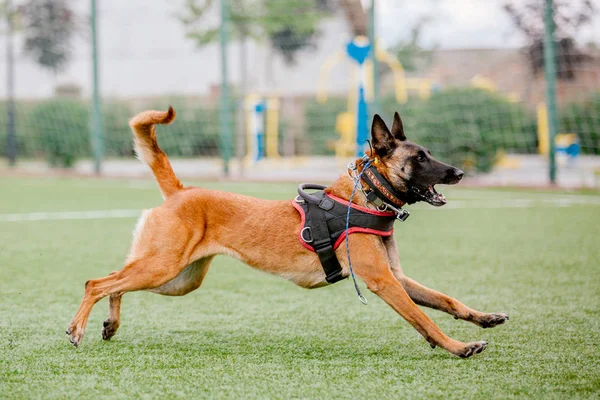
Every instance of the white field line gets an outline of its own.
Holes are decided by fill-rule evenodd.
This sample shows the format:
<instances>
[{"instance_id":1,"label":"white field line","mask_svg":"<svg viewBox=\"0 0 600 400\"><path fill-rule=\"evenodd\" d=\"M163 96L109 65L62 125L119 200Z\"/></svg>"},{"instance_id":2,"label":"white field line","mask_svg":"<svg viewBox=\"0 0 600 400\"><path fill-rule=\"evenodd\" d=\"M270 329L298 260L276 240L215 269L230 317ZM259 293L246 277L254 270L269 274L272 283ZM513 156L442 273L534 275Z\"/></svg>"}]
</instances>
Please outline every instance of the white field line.
<instances>
[{"instance_id":1,"label":"white field line","mask_svg":"<svg viewBox=\"0 0 600 400\"><path fill-rule=\"evenodd\" d=\"M580 196L582 197L572 198L567 197L563 198L537 199L513 199L482 201L469 201L461 200L451 201L440 209L508 209L512 208L561 207L567 207L580 205L593 206L600 206L600 198ZM111 219L120 218L138 218L141 214L142 210L125 209L115 209L113 210L79 211L49 212L17 213L13 214L0 214L0 222L44 221L65 220ZM425 206L418 207L418 211L433 210L438 210L441 208Z\"/></svg>"},{"instance_id":2,"label":"white field line","mask_svg":"<svg viewBox=\"0 0 600 400\"><path fill-rule=\"evenodd\" d=\"M17 213L13 214L0 214L0 222L42 221L67 220L107 219L118 218L138 218L143 210L119 209L114 210L80 211L50 212Z\"/></svg>"}]
</instances>

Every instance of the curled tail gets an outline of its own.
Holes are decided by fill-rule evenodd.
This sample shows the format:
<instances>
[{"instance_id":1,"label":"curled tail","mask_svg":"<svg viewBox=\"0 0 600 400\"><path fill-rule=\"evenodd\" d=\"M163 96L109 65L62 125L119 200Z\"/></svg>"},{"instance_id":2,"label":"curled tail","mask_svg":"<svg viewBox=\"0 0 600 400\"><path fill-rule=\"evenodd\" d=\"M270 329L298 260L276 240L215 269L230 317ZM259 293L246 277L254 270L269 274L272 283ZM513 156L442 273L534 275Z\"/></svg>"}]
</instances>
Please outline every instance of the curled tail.
<instances>
[{"instance_id":1,"label":"curled tail","mask_svg":"<svg viewBox=\"0 0 600 400\"><path fill-rule=\"evenodd\" d=\"M164 112L151 110L142 112L133 117L129 122L131 128L134 136L134 147L138 158L150 166L155 176L162 194L165 199L183 188L182 184L176 176L172 168L167 156L159 146L157 140L156 135L155 124L170 124L175 118L176 114L173 108L169 107L168 111Z\"/></svg>"}]
</instances>

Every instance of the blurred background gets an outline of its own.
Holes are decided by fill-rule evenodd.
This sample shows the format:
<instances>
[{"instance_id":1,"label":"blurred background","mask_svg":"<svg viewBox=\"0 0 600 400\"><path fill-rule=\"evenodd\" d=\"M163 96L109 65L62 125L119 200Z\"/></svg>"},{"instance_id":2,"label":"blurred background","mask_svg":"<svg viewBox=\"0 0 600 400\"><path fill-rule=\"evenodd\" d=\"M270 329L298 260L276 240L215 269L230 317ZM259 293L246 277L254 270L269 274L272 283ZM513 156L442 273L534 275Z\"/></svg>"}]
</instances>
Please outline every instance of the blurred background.
<instances>
[{"instance_id":1,"label":"blurred background","mask_svg":"<svg viewBox=\"0 0 600 400\"><path fill-rule=\"evenodd\" d=\"M160 129L159 140L181 177L205 179L231 178L253 180L331 180L344 170L346 163L362 153L373 113L378 112L390 123L394 111L400 111L408 138L428 147L436 157L465 169L472 184L525 186L600 187L600 0L420 0L176 0L1 0L0 5L0 148L2 173L52 174L63 173L117 177L148 177L149 169L134 159L128 118L145 109L175 107L178 114L175 124Z\"/></svg>"}]
</instances>

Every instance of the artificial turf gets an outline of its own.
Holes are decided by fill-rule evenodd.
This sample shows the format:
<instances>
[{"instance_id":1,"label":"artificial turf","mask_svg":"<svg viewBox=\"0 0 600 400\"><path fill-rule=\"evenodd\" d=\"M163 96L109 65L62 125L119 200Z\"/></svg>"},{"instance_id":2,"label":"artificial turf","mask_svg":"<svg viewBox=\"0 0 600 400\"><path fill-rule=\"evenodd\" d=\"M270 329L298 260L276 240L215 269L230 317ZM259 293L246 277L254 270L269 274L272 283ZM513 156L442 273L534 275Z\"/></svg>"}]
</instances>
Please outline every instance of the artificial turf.
<instances>
[{"instance_id":1,"label":"artificial turf","mask_svg":"<svg viewBox=\"0 0 600 400\"><path fill-rule=\"evenodd\" d=\"M310 291L252 269L228 257L217 257L200 289L184 297L174 298L143 292L124 295L121 327L112 341L102 342L100 332L108 309L106 298L93 309L82 345L76 349L69 344L64 331L80 303L84 282L120 268L130 242L136 218L0 222L0 398L459 398L598 398L600 390L600 195L446 188L446 197L462 207L436 209L426 206L411 207L412 215L406 223L395 225L404 272L418 281L457 298L478 310L508 312L511 318L505 325L486 330L436 311L426 311L447 335L462 341L488 340L487 351L467 360L456 358L440 348L433 350L415 330L376 296L367 292L368 307L358 301L350 281ZM1 178L0 215L17 213L150 208L162 202L153 182ZM210 183L205 186L276 199L295 197L295 184Z\"/></svg>"}]
</instances>

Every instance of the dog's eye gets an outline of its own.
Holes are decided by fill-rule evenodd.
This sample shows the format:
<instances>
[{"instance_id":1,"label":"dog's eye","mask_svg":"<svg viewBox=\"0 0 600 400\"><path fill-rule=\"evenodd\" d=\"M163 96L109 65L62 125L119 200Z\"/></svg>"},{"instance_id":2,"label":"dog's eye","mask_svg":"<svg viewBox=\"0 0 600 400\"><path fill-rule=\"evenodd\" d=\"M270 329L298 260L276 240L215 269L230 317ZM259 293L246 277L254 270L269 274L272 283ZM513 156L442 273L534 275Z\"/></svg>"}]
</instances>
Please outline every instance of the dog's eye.
<instances>
[{"instance_id":1,"label":"dog's eye","mask_svg":"<svg viewBox=\"0 0 600 400\"><path fill-rule=\"evenodd\" d=\"M421 154L417 156L417 161L420 162L424 162L426 159L427 158L423 155Z\"/></svg>"}]
</instances>

